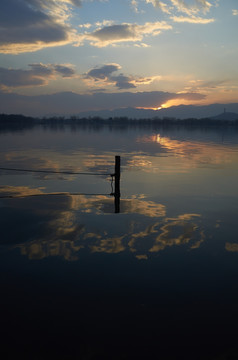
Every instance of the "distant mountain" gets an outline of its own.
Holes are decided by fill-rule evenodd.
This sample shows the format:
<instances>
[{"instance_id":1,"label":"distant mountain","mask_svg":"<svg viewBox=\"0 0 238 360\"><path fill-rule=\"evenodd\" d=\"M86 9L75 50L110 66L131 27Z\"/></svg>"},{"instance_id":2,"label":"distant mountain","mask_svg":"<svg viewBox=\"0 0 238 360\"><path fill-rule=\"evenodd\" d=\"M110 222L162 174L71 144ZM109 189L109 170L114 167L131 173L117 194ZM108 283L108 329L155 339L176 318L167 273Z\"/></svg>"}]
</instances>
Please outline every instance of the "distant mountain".
<instances>
[{"instance_id":1,"label":"distant mountain","mask_svg":"<svg viewBox=\"0 0 238 360\"><path fill-rule=\"evenodd\" d=\"M174 106L169 108L165 108L158 110L145 109L131 108L123 108L111 110L105 110L85 112L81 112L77 115L80 117L91 117L98 116L102 118L119 117L125 117L137 119L160 118L174 118L178 119L195 118L212 118L216 119L215 114L221 114L217 116L222 120L225 119L224 116L224 108L228 109L233 112L225 112L227 114L227 120L236 120L238 115L235 113L238 113L238 103L232 103L230 104L215 104L203 106L188 105L184 105ZM233 115L229 117L229 114L233 114Z\"/></svg>"},{"instance_id":2,"label":"distant mountain","mask_svg":"<svg viewBox=\"0 0 238 360\"><path fill-rule=\"evenodd\" d=\"M211 119L225 121L233 121L238 120L238 113L230 112L225 112L224 110L224 112L216 116L211 117Z\"/></svg>"},{"instance_id":3,"label":"distant mountain","mask_svg":"<svg viewBox=\"0 0 238 360\"><path fill-rule=\"evenodd\" d=\"M199 118L210 118L223 113L225 108L227 112L234 113L238 113L238 103L222 104L215 104L202 106L196 105L181 105L168 108L163 108L159 110L155 110L140 108L137 106L151 106L155 103L159 104L164 103L170 98L171 94L157 91L136 93L127 92L119 93L105 93L83 94L78 94L71 92L63 92L47 95L38 95L30 96L13 93L0 92L0 112L7 114L22 114L26 116L42 117L61 116L69 118L71 115L79 117L99 116L103 118L118 117L127 117L132 119L173 118L178 119ZM92 108L99 110L93 111L87 111Z\"/></svg>"}]
</instances>

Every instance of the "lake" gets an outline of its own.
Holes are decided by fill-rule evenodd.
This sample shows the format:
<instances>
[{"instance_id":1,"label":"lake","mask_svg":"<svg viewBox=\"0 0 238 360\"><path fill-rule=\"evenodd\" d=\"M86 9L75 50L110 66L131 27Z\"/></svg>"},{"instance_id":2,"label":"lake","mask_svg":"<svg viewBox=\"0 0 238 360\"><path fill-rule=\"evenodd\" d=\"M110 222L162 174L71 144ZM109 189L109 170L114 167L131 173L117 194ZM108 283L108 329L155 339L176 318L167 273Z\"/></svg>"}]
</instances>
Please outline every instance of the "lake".
<instances>
[{"instance_id":1,"label":"lake","mask_svg":"<svg viewBox=\"0 0 238 360\"><path fill-rule=\"evenodd\" d=\"M178 359L238 359L237 335L238 331L238 185L238 131L236 127L137 126L133 127L107 126L38 126L27 129L0 130L0 255L1 353L6 360L21 356L25 359ZM116 155L121 157L120 197L115 195L114 169Z\"/></svg>"}]
</instances>

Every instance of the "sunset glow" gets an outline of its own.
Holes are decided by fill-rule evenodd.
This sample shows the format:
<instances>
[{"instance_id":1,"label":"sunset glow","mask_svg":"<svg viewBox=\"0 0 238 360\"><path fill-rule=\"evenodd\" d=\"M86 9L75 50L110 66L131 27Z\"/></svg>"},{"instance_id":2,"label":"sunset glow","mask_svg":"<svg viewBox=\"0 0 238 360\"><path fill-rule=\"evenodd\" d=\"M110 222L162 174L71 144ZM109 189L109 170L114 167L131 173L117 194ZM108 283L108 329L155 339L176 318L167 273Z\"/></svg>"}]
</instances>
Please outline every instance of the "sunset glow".
<instances>
[{"instance_id":1,"label":"sunset glow","mask_svg":"<svg viewBox=\"0 0 238 360\"><path fill-rule=\"evenodd\" d=\"M64 114L77 114L81 112L132 108L160 110L179 105L206 105L214 103L229 103L238 101L238 75L237 64L238 52L236 35L238 31L237 13L238 9L237 1L167 0L162 1L142 0L130 0L122 2L115 0L100 1L96 0L56 0L52 1L10 0L0 0L0 14L3 35L0 39L0 98L3 112L23 113L27 115Z\"/></svg>"}]
</instances>

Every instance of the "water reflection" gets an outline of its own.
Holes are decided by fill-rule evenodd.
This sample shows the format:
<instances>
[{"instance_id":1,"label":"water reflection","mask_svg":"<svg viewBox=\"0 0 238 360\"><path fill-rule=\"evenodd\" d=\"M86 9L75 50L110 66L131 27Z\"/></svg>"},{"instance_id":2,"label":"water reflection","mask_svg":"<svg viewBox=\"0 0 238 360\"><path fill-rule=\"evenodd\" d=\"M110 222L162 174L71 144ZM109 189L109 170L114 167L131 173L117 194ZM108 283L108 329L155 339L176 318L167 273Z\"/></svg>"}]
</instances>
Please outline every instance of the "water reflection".
<instances>
[{"instance_id":1,"label":"water reflection","mask_svg":"<svg viewBox=\"0 0 238 360\"><path fill-rule=\"evenodd\" d=\"M200 166L219 166L223 165L227 163L231 163L236 159L237 161L237 152L231 147L224 144L220 144L218 145L208 141L205 142L203 141L184 139L175 139L162 135L158 133L153 135L145 135L137 138L138 143L154 143L158 145L158 151L164 153L164 157L167 154L172 154L178 158L183 158L187 160L187 161L183 163L184 167L191 168L191 166L197 167Z\"/></svg>"},{"instance_id":2,"label":"water reflection","mask_svg":"<svg viewBox=\"0 0 238 360\"><path fill-rule=\"evenodd\" d=\"M120 132L104 130L99 133L84 130L70 131L65 127L65 132L36 129L22 134L0 134L0 162L3 167L25 168L59 171L63 170L114 173L114 156L120 154L122 158L122 171L120 213L115 214L114 197L105 195L86 196L81 193L108 194L113 191L107 177L88 177L0 172L0 225L1 285L2 331L8 337L7 348L22 349L22 344L29 348L30 360L36 348L38 357L47 358L44 346L39 350L39 344L51 344L57 351L48 358L69 358L68 351L75 344L75 354L80 357L79 351L86 337L90 349L96 348L95 339L106 349L116 339L111 356L98 356L103 359L115 357L115 350L120 350L126 337L129 344L134 334L135 347L128 358L133 358L142 351L138 344L145 345L143 358L147 359L149 348L153 343L158 358L170 358L166 352L172 347L176 356L180 349L188 349L190 359L197 355L198 344L210 344L213 349L219 344L236 344L238 291L237 284L238 269L237 264L237 223L238 199L237 180L238 158L237 133L228 130L223 138L217 131L186 131L182 129L152 129ZM62 355L62 343L67 351ZM161 353L163 345L165 357ZM147 337L146 345L143 336Z\"/></svg>"},{"instance_id":3,"label":"water reflection","mask_svg":"<svg viewBox=\"0 0 238 360\"><path fill-rule=\"evenodd\" d=\"M164 129L157 133L149 129L142 131L129 131L122 140L121 132L110 132L110 137L106 129L101 133L97 133L84 131L73 133L67 127L63 135L57 132L45 133L41 128L37 128L33 133L21 135L11 135L1 136L0 149L0 161L2 167L24 168L59 171L63 169L74 172L84 171L104 173L113 168L115 153L121 153L123 168L130 171L161 172L187 172L192 168L210 167L219 168L227 166L238 161L237 150L237 140L234 133L230 132L226 133L226 143L221 134L215 132L201 133L197 131L190 132L182 131L165 131ZM63 179L69 181L75 180L75 176L35 174L35 178L42 179ZM2 170L0 175L10 175ZM180 167L175 165L179 159Z\"/></svg>"},{"instance_id":4,"label":"water reflection","mask_svg":"<svg viewBox=\"0 0 238 360\"><path fill-rule=\"evenodd\" d=\"M227 242L225 246L226 250L230 252L238 252L238 243L231 243Z\"/></svg>"},{"instance_id":5,"label":"water reflection","mask_svg":"<svg viewBox=\"0 0 238 360\"><path fill-rule=\"evenodd\" d=\"M155 253L174 246L186 246L190 249L198 248L205 238L202 227L201 216L197 214L181 214L175 217L168 217L166 205L149 200L144 196L121 199L121 214L115 216L113 199L106 196L95 196L73 195L65 193L52 195L44 194L42 188L17 187L4 186L0 188L1 197L12 194L15 198L7 199L2 198L0 207L2 236L1 245L10 246L10 249L19 248L22 254L31 259L41 259L51 256L60 256L69 261L76 260L80 257L80 251L84 250L94 253L106 253L111 254L126 253L131 254L138 259L147 259Z\"/></svg>"},{"instance_id":6,"label":"water reflection","mask_svg":"<svg viewBox=\"0 0 238 360\"><path fill-rule=\"evenodd\" d=\"M37 170L42 170L60 172L62 169L76 173L82 171L102 173L108 172L109 170L113 169L114 163L114 156L110 155L93 155L85 151L66 154L60 154L56 151L40 151L40 153L31 149L30 154L28 150L24 151L14 151L2 153L0 157L1 163L1 167L12 168L29 169L39 171ZM53 174L35 173L34 177L42 180L53 179L58 179L70 181L74 180L76 177L75 175ZM0 170L0 175L7 175L10 173L5 170ZM12 172L12 175L16 174L20 174Z\"/></svg>"},{"instance_id":7,"label":"water reflection","mask_svg":"<svg viewBox=\"0 0 238 360\"><path fill-rule=\"evenodd\" d=\"M77 258L83 249L95 253L131 253L139 259L147 259L160 251L181 245L190 249L198 249L205 239L204 224L206 220L204 214L207 206L214 212L220 200L223 208L229 209L230 203L229 196L237 193L236 179L238 155L236 139L227 133L233 140L224 142L222 134L210 133L203 140L201 134L196 131L187 133L172 131L140 131L128 132L128 137L123 140L120 133L112 132L109 139L106 129L103 133L77 132L77 136L66 129L65 134L44 132L44 138L39 128L37 131L24 136L25 142L15 136L16 145L9 145L7 137L2 139L1 150L1 166L59 171L63 169L74 172L81 171L104 173L114 173L114 150L123 147L122 165L124 198L117 197L117 201L109 196L95 196L73 195L64 191L79 192L112 193L110 178L100 182L94 179L78 179L76 175L44 174L36 174L35 177L1 171L1 180L0 195L5 196L22 197L18 199L0 199L0 209L3 214L0 220L4 229L1 244L18 244L24 254L28 254L29 258L41 258L56 255L72 260ZM231 241L225 244L226 251L236 251L236 244ZM218 215L214 213L212 226L218 228ZM120 215L114 219L115 204L118 212L118 200L120 200ZM59 194L53 196L47 195L58 188ZM204 202L200 205L197 199L200 195ZM20 236L16 232L16 228L21 229ZM229 174L229 187L226 185ZM188 205L193 200L195 205Z\"/></svg>"}]
</instances>

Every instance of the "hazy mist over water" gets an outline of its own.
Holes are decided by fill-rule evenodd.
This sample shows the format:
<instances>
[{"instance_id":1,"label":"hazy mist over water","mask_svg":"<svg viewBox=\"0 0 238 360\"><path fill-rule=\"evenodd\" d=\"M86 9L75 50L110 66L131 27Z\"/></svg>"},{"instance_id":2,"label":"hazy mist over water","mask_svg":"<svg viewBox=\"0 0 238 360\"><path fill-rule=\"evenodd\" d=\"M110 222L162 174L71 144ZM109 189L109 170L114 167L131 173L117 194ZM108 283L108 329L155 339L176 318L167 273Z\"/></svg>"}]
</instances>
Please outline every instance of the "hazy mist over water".
<instances>
[{"instance_id":1,"label":"hazy mist over water","mask_svg":"<svg viewBox=\"0 0 238 360\"><path fill-rule=\"evenodd\" d=\"M64 126L54 128L39 126L21 131L5 131L0 133L0 167L5 170L0 170L0 215L1 235L0 240L1 294L1 348L11 359L14 354L21 354L27 359L55 358L64 359L123 359L142 358L175 359L179 356L192 359L220 359L237 358L238 251L237 230L238 190L237 186L238 166L238 134L236 129L231 127L198 128L170 127L122 129L106 127L99 129ZM112 180L116 155L121 156L120 213L115 213L114 184ZM33 173L16 171L20 169L42 171Z\"/></svg>"}]
</instances>

